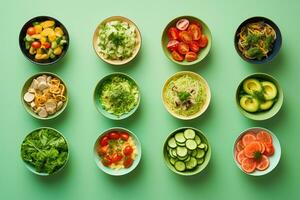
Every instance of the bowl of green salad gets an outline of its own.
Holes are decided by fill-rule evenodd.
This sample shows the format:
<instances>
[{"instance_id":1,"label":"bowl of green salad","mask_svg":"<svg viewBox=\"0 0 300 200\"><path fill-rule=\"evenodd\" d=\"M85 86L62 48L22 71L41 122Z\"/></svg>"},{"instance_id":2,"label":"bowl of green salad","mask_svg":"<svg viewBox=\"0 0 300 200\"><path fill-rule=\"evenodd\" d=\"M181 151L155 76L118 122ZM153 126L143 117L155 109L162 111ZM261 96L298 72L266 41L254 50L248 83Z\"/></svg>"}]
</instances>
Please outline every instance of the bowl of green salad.
<instances>
[{"instance_id":1,"label":"bowl of green salad","mask_svg":"<svg viewBox=\"0 0 300 200\"><path fill-rule=\"evenodd\" d=\"M100 23L97 27L94 33L93 38L93 47L97 55L104 61L110 64L115 65L123 65L129 62L134 59L137 55L140 49L142 41L140 32L136 24L130 20L124 17L120 16L114 16L107 18Z\"/></svg>"},{"instance_id":2,"label":"bowl of green salad","mask_svg":"<svg viewBox=\"0 0 300 200\"><path fill-rule=\"evenodd\" d=\"M26 136L21 145L21 157L25 164L28 169L35 174L42 176L47 176L55 174L62 170L66 166L69 156L69 150L67 141L65 137L58 131L52 128L48 127L41 127L32 131Z\"/></svg>"},{"instance_id":3,"label":"bowl of green salad","mask_svg":"<svg viewBox=\"0 0 300 200\"><path fill-rule=\"evenodd\" d=\"M134 79L123 73L117 72L108 75L102 78L97 84L95 88L93 97L95 105L98 111L106 117L110 119L117 120L121 120L126 118L133 114L137 109L139 105L140 101L140 91L138 86Z\"/></svg>"}]
</instances>

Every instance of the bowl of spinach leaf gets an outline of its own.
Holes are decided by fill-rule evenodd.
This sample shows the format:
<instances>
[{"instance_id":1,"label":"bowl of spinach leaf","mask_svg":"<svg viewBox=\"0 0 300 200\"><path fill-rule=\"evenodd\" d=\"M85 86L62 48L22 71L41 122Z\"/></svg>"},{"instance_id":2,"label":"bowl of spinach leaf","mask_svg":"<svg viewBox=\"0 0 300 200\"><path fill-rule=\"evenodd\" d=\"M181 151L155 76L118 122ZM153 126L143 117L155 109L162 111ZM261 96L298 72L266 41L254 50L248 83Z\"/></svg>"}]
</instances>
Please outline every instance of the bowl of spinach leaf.
<instances>
[{"instance_id":1,"label":"bowl of spinach leaf","mask_svg":"<svg viewBox=\"0 0 300 200\"><path fill-rule=\"evenodd\" d=\"M48 127L42 127L37 129L36 129L31 132L26 136L21 145L21 157L24 162L26 167L32 172L38 175L45 176L51 175L56 173L62 170L65 166L67 162L69 157L69 153L68 144L64 136L58 131L52 128Z\"/></svg>"}]
</instances>

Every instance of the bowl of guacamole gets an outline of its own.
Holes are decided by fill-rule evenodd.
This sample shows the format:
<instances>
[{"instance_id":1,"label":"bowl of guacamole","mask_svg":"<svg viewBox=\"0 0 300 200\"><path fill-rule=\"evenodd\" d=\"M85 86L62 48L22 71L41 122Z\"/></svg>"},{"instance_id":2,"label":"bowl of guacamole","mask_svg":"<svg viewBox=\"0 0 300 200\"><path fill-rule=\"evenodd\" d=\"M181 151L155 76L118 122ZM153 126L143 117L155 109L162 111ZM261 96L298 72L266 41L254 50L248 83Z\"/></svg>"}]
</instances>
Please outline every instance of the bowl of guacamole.
<instances>
[{"instance_id":1,"label":"bowl of guacamole","mask_svg":"<svg viewBox=\"0 0 300 200\"><path fill-rule=\"evenodd\" d=\"M140 93L139 88L134 79L125 74L117 72L118 73L113 73L106 76L101 79L96 86L94 93L94 100L97 110L106 117L110 119L117 120L125 119L134 113L137 109L139 105L140 101Z\"/></svg>"},{"instance_id":2,"label":"bowl of guacamole","mask_svg":"<svg viewBox=\"0 0 300 200\"><path fill-rule=\"evenodd\" d=\"M198 74L190 71L183 71L174 74L166 81L162 91L162 95L163 103L168 112L175 117L179 119L188 120L193 119L198 117L205 112L209 105L211 96L210 89L205 79Z\"/></svg>"}]
</instances>

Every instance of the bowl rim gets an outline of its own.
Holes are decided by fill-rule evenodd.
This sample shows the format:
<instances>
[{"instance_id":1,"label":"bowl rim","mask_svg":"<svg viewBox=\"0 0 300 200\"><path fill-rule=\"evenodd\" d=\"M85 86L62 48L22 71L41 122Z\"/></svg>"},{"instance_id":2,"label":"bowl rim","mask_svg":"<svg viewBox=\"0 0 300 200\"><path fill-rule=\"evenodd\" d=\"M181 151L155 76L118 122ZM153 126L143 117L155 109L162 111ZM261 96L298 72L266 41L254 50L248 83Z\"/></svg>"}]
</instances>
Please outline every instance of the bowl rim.
<instances>
[{"instance_id":1,"label":"bowl rim","mask_svg":"<svg viewBox=\"0 0 300 200\"><path fill-rule=\"evenodd\" d=\"M196 118L200 116L205 113L205 112L208 108L210 104L211 98L211 91L207 81L199 74L195 72L191 71L180 71L171 75L164 83L162 90L161 96L163 104L167 111L174 117L178 119L185 120L191 120ZM192 77L197 77L205 86L207 97L206 96L206 101L202 108L196 113L190 116L186 117L172 112L169 108L164 99L164 95L166 88L167 85L173 78L184 75L186 74L194 76Z\"/></svg>"},{"instance_id":2,"label":"bowl rim","mask_svg":"<svg viewBox=\"0 0 300 200\"><path fill-rule=\"evenodd\" d=\"M67 29L63 23L62 23L57 19L53 17L46 15L40 15L30 19L24 23L19 33L19 47L22 53L31 63L42 66L47 66L52 65L56 63L64 57L65 57L66 54L69 48L70 41L70 37ZM22 47L20 42L23 41L23 37L22 39L21 36L27 25L33 21L37 20L37 21L41 18L47 18L55 21L55 22L59 23L60 26L63 27L67 41L67 43L64 47L63 51L65 52L60 55L60 56L53 60L50 60L50 62L45 62L43 63L35 61L29 57L25 54L25 50Z\"/></svg>"},{"instance_id":3,"label":"bowl rim","mask_svg":"<svg viewBox=\"0 0 300 200\"><path fill-rule=\"evenodd\" d=\"M233 149L232 153L233 159L236 165L244 174L252 176L261 176L266 175L273 171L278 165L279 161L280 163L281 155L281 147L280 142L276 135L273 132L266 128L262 127L254 126L256 127L251 127L244 130L237 136L235 140L233 145ZM279 152L278 159L277 163L271 167L271 165L269 166L270 168L271 169L267 172L263 171L259 171L262 173L258 174L254 173L255 171L251 173L247 173L243 171L239 163L237 162L235 154L235 148L237 143L242 137L244 135L249 131L253 131L254 130L263 130L267 132L271 135L273 140L277 140L275 141L278 142L279 146L278 147L280 148L275 150L278 152Z\"/></svg>"},{"instance_id":4,"label":"bowl rim","mask_svg":"<svg viewBox=\"0 0 300 200\"><path fill-rule=\"evenodd\" d=\"M194 127L184 126L185 127L181 127L177 128L170 133L166 138L164 141L163 146L162 152L164 162L168 169L175 173L183 176L192 176L198 174L203 171L204 171L210 162L212 152L211 147L211 146L207 137L201 130ZM196 134L198 134L206 140L208 148L208 150L205 156L205 160L201 165L201 166L203 165L202 169L199 168L199 169L193 171L185 172L180 172L170 167L171 165L166 159L166 148L168 139L173 135L178 132L184 129L191 129L197 132Z\"/></svg>"},{"instance_id":5,"label":"bowl rim","mask_svg":"<svg viewBox=\"0 0 300 200\"><path fill-rule=\"evenodd\" d=\"M45 126L41 127L34 129L26 135L22 141L20 147L21 145L20 152L21 160L22 160L26 168L33 173L37 175L46 177L47 176L51 176L57 174L63 170L66 166L69 160L70 152L69 144L66 138L61 132L56 129L51 127L50 127ZM68 151L66 160L64 164L58 170L53 172L54 173L48 174L50 173L45 173L37 172L35 169L34 171L34 166L29 163L25 162L22 157L21 151L22 147L22 145L25 139L30 135L37 131L41 130L43 129L47 129L52 130L59 134L65 141L67 145Z\"/></svg>"},{"instance_id":6,"label":"bowl rim","mask_svg":"<svg viewBox=\"0 0 300 200\"><path fill-rule=\"evenodd\" d=\"M270 62L276 58L279 53L280 50L282 45L282 35L280 30L276 23L273 22L273 21L266 17L262 16L253 16L246 19L240 23L235 32L233 42L234 40L234 46L237 53L243 60L249 63L257 65L270 63ZM253 59L249 59L243 56L237 46L237 42L236 41L238 32L242 27L251 22L251 20L260 21L260 20L264 20L274 29L276 33L279 37L276 38L276 41L278 38L278 42L279 46L278 51L274 52L270 52L272 53L268 56L272 55L272 58L270 59L265 58L261 60Z\"/></svg>"},{"instance_id":7,"label":"bowl rim","mask_svg":"<svg viewBox=\"0 0 300 200\"><path fill-rule=\"evenodd\" d=\"M93 97L93 101L97 111L103 115L105 117L109 119L118 121L121 120L128 118L134 114L137 110L139 108L141 99L141 92L140 88L135 79L128 75L122 72L113 72L106 75L105 75L99 79L94 88ZM123 76L130 80L136 85L139 92L139 95L137 104L132 110L127 113L124 114L119 117L118 117L114 115L107 115L108 112L102 108L100 108L96 102L96 98L98 90L103 81L110 77L114 76L118 76L117 75ZM113 117L114 116L116 117Z\"/></svg>"},{"instance_id":8,"label":"bowl rim","mask_svg":"<svg viewBox=\"0 0 300 200\"><path fill-rule=\"evenodd\" d=\"M190 66L195 65L202 61L203 60L209 55L212 45L213 37L208 25L202 20L201 19L191 15L185 15L181 16L174 18L170 21L168 23L164 28L161 34L161 43L162 49L166 57L173 62L179 65L186 66ZM202 26L203 24L205 28L206 26L206 31L208 32L208 36L210 39L207 46L204 49L208 48L206 55L205 54L201 60L198 56L197 60L190 62L180 62L175 60L171 58L170 54L167 50L164 44L164 36L166 33L167 32L167 28L176 21L183 18L187 18L189 20L195 20L201 23ZM199 51L198 54L199 56Z\"/></svg>"},{"instance_id":9,"label":"bowl rim","mask_svg":"<svg viewBox=\"0 0 300 200\"><path fill-rule=\"evenodd\" d=\"M140 51L142 44L142 36L140 31L138 27L133 21L126 17L118 15L114 16L111 16L106 18L99 23L96 28L93 34L92 40L92 44L94 51L99 58L101 58L101 60L108 64L116 66L123 66L136 58ZM107 59L97 51L97 47L98 45L96 43L98 39L98 34L100 26L101 25L108 22L112 21L116 21L114 20L118 20L126 22L130 25L134 26L136 34L137 34L136 39L138 42L132 55L132 56L123 60L111 60Z\"/></svg>"},{"instance_id":10,"label":"bowl rim","mask_svg":"<svg viewBox=\"0 0 300 200\"><path fill-rule=\"evenodd\" d=\"M238 85L235 94L235 101L239 111L242 115L249 119L251 119L257 121L261 121L269 119L273 117L280 111L284 101L284 94L282 89L279 83L276 78L266 73L258 72L257 73L253 73L248 75L241 80ZM261 118L256 117L258 116L257 113L250 113L246 111L242 108L241 107L239 103L238 94L240 90L240 88L243 82L247 79L252 77L256 77L257 76L262 76L267 77L267 80L273 82L277 88L278 94L278 98L281 97L280 100L281 98L280 102L277 100L270 110L263 112L266 115L260 117ZM278 110L273 111L273 114L271 114L267 115L266 113L270 113L270 112L278 102L280 103L280 104L277 109Z\"/></svg>"},{"instance_id":11,"label":"bowl rim","mask_svg":"<svg viewBox=\"0 0 300 200\"><path fill-rule=\"evenodd\" d=\"M99 134L96 139L93 146L93 154L95 163L98 168L105 173L112 176L122 176L128 174L134 170L135 169L136 169L140 162L142 157L142 148L141 143L139 139L136 134L135 134L131 131L125 128L121 127L112 127L107 129L106 129ZM117 173L109 173L116 171L112 169L110 170L106 170L106 167L100 162L101 160L96 151L96 149L99 145L98 141L99 141L102 136L112 131L123 131L127 133L131 136L132 136L136 146L138 153L134 162L129 168L123 169L123 173L115 174Z\"/></svg>"},{"instance_id":12,"label":"bowl rim","mask_svg":"<svg viewBox=\"0 0 300 200\"><path fill-rule=\"evenodd\" d=\"M59 116L65 110L67 106L69 101L69 97L68 90L67 86L65 82L61 77L54 73L50 72L39 72L34 74L28 78L26 80L23 84L23 86L21 90L21 101L24 108L27 112L28 113L35 118L41 120L50 120L55 118ZM25 88L25 85L29 84L29 80L30 81L32 82L33 79L42 75L49 75L57 78L64 84L65 88L65 93L67 98L62 108L57 112L56 113L45 118L43 118L34 113L29 107L24 100L24 95L28 89L29 88Z\"/></svg>"}]
</instances>

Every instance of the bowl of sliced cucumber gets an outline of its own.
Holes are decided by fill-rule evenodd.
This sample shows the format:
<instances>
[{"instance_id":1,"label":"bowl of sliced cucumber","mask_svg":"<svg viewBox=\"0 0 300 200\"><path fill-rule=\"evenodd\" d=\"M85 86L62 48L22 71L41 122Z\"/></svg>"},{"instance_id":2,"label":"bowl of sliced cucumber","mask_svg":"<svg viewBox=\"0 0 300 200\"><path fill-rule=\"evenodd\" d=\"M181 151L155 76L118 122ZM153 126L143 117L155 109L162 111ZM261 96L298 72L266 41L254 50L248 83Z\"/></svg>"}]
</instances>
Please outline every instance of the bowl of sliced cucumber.
<instances>
[{"instance_id":1,"label":"bowl of sliced cucumber","mask_svg":"<svg viewBox=\"0 0 300 200\"><path fill-rule=\"evenodd\" d=\"M183 127L177 129L170 134L166 140L164 144L163 151L164 159L167 166L170 170L180 175L187 176L195 175L205 169L208 164L210 160L211 154L211 148L206 137L200 130L190 127Z\"/></svg>"},{"instance_id":2,"label":"bowl of sliced cucumber","mask_svg":"<svg viewBox=\"0 0 300 200\"><path fill-rule=\"evenodd\" d=\"M242 114L246 117L253 120L265 120L270 118L277 114L281 107L283 103L283 92L277 80L273 77L267 74L263 73L255 73L248 76L242 80L238 87L236 91L236 102L239 109Z\"/></svg>"}]
</instances>

